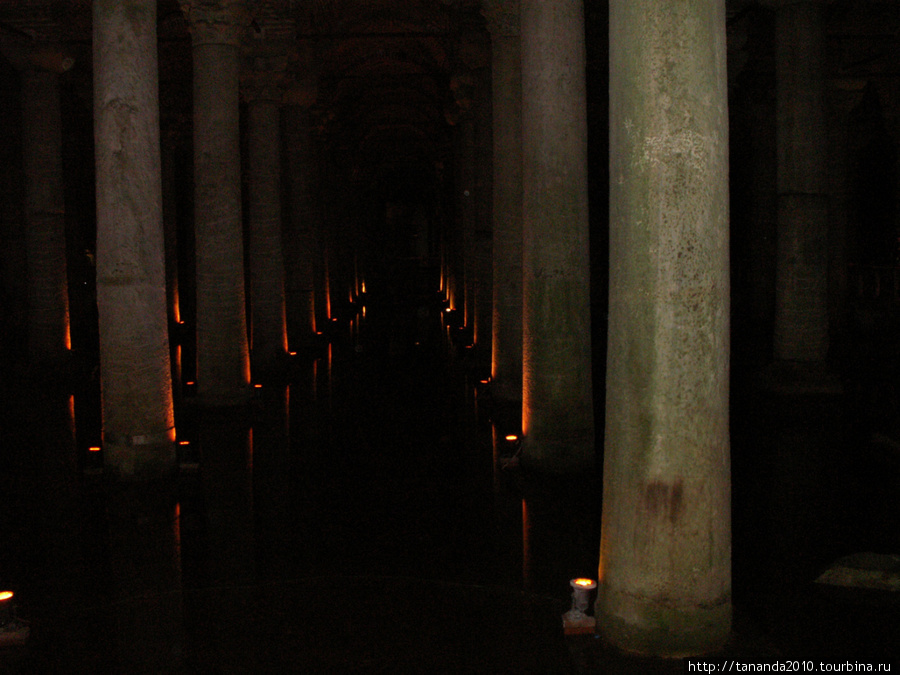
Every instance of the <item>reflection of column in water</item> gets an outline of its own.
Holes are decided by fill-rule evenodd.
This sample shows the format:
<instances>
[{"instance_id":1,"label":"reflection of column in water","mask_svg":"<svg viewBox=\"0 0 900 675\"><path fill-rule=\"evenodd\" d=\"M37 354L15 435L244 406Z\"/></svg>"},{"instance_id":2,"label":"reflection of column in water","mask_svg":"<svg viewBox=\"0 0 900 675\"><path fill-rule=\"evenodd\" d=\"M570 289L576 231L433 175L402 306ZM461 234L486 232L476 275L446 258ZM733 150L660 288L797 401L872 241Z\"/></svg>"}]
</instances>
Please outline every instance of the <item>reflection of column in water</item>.
<instances>
[{"instance_id":1,"label":"reflection of column in water","mask_svg":"<svg viewBox=\"0 0 900 675\"><path fill-rule=\"evenodd\" d=\"M262 407L257 413L253 436L254 464L252 477L256 554L259 576L264 579L285 578L291 569L290 560L299 552L293 542L294 529L291 524L291 462L289 438L290 398L290 388L267 387Z\"/></svg>"},{"instance_id":2,"label":"reflection of column in water","mask_svg":"<svg viewBox=\"0 0 900 675\"><path fill-rule=\"evenodd\" d=\"M207 578L202 580L210 585L247 582L254 577L252 465L252 434L246 420L220 413L208 412L200 421L200 444L202 456L201 488L206 509L207 543L205 553Z\"/></svg>"},{"instance_id":3,"label":"reflection of column in water","mask_svg":"<svg viewBox=\"0 0 900 675\"><path fill-rule=\"evenodd\" d=\"M532 588L534 583L532 566L531 545L531 523L526 500L523 498L521 502L522 512L522 579L524 588L527 590Z\"/></svg>"},{"instance_id":4,"label":"reflection of column in water","mask_svg":"<svg viewBox=\"0 0 900 675\"><path fill-rule=\"evenodd\" d=\"M178 670L182 657L184 625L181 568L180 505L174 504L170 494L140 485L118 487L109 495L107 512L109 553L112 588L111 594L119 670L123 672L159 672Z\"/></svg>"}]
</instances>

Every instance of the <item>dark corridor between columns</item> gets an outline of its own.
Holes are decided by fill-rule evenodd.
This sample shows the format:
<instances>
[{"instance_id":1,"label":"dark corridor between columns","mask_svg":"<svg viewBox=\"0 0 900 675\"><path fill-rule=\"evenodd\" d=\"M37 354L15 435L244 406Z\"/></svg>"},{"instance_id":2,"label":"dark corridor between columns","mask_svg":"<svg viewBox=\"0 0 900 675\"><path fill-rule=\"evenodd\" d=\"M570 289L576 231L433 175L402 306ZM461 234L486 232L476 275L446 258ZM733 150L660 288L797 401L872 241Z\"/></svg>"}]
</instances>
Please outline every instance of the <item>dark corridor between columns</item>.
<instances>
[{"instance_id":1,"label":"dark corridor between columns","mask_svg":"<svg viewBox=\"0 0 900 675\"><path fill-rule=\"evenodd\" d=\"M509 460L516 448L503 444L502 413L478 378L470 350L454 342L432 291L402 293L377 284L367 294L366 311L338 328L319 352L298 356L287 382L260 386L248 407L221 410L199 409L185 396L179 408L180 468L178 480L161 486L104 485L93 452L98 414L95 390L4 376L0 521L0 582L16 590L21 617L31 620L33 635L27 648L0 653L2 673L247 672L682 672L680 663L624 659L591 642L586 647L563 635L560 616L570 606L569 578L596 575L601 491L597 475L555 476L531 474ZM799 401L756 395L738 372L733 393L733 473L735 642L738 655L759 657L863 654L896 659L897 603L867 600L811 583L839 555L861 550L896 551L899 524L891 478L830 396L811 394ZM797 417L817 423L795 426Z\"/></svg>"},{"instance_id":2,"label":"dark corridor between columns","mask_svg":"<svg viewBox=\"0 0 900 675\"><path fill-rule=\"evenodd\" d=\"M248 406L237 409L201 409L191 405L189 391L177 411L180 469L176 483L154 486L114 486L103 483L96 452L99 412L95 386L70 394L67 387L26 381L10 384L4 413L0 569L3 584L16 588L20 615L32 621L31 645L8 662L0 659L0 672L95 672L164 672L177 662L188 672L565 672L571 662L562 637L561 614L569 608L569 578L597 574L599 491L593 475L530 482L507 460L516 450L496 438L489 392L474 377L471 351L452 339L435 292L422 285L372 282L364 311L339 326L317 352L298 355L286 382L260 386ZM416 269L395 270L399 280Z\"/></svg>"}]
</instances>

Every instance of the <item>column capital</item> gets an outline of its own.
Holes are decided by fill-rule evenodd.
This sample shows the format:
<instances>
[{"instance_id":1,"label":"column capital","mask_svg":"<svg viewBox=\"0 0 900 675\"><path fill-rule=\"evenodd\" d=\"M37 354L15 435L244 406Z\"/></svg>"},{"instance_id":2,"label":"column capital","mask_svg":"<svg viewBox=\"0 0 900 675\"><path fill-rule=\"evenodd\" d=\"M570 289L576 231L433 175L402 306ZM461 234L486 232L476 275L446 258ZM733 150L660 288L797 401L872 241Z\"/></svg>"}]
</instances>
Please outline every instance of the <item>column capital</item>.
<instances>
[{"instance_id":1,"label":"column capital","mask_svg":"<svg viewBox=\"0 0 900 675\"><path fill-rule=\"evenodd\" d=\"M194 45L211 44L222 44L239 45L251 21L251 15L244 0L180 0L180 7L188 21Z\"/></svg>"},{"instance_id":2,"label":"column capital","mask_svg":"<svg viewBox=\"0 0 900 675\"><path fill-rule=\"evenodd\" d=\"M486 20L488 29L493 37L502 36L519 36L519 0L482 0L482 14Z\"/></svg>"},{"instance_id":3,"label":"column capital","mask_svg":"<svg viewBox=\"0 0 900 675\"><path fill-rule=\"evenodd\" d=\"M243 44L243 64L241 76L241 91L246 100L265 100L281 102L285 90L290 83L290 74L299 59L298 49L296 43L296 30L292 20L283 18L283 14L278 14L273 2L261 2L256 5L256 17L251 30L246 32Z\"/></svg>"}]
</instances>

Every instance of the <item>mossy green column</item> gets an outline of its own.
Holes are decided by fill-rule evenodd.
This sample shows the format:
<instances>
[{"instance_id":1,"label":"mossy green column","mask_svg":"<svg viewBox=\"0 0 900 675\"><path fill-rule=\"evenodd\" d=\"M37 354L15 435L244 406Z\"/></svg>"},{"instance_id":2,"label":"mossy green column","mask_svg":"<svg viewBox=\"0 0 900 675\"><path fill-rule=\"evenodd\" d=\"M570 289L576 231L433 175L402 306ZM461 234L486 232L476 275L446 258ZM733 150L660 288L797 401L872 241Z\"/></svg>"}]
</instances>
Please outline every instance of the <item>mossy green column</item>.
<instances>
[{"instance_id":1,"label":"mossy green column","mask_svg":"<svg viewBox=\"0 0 900 675\"><path fill-rule=\"evenodd\" d=\"M591 465L595 459L591 367L587 174L587 141L583 2L574 0L549 3L542 0L522 0L520 7L522 90L523 221L523 462L541 470L568 471Z\"/></svg>"},{"instance_id":2,"label":"mossy green column","mask_svg":"<svg viewBox=\"0 0 900 675\"><path fill-rule=\"evenodd\" d=\"M605 457L597 620L604 638L624 650L667 657L711 652L724 644L731 626L730 463L728 401L729 366L728 151L725 0L690 0L666 4L653 0L612 0L610 7L610 282Z\"/></svg>"},{"instance_id":3,"label":"mossy green column","mask_svg":"<svg viewBox=\"0 0 900 675\"><path fill-rule=\"evenodd\" d=\"M155 478L175 471L175 435L169 349L161 191L156 22L156 0L93 0L94 107L97 221L97 290L102 398L104 465L111 474L122 479Z\"/></svg>"}]
</instances>

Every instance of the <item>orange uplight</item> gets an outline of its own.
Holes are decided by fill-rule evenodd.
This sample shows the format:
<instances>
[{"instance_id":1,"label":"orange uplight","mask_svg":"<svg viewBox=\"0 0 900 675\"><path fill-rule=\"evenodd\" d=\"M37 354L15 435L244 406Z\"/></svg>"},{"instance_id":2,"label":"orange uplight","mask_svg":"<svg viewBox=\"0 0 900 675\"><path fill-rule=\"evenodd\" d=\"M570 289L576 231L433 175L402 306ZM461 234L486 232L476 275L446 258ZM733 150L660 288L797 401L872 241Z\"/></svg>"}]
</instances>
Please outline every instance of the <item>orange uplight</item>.
<instances>
[{"instance_id":1,"label":"orange uplight","mask_svg":"<svg viewBox=\"0 0 900 675\"><path fill-rule=\"evenodd\" d=\"M263 385L256 383L258 384L254 384L254 388L261 389Z\"/></svg>"},{"instance_id":2,"label":"orange uplight","mask_svg":"<svg viewBox=\"0 0 900 675\"><path fill-rule=\"evenodd\" d=\"M510 434L505 436L505 440L509 442L513 442L517 440L518 440L518 436L514 434Z\"/></svg>"},{"instance_id":3,"label":"orange uplight","mask_svg":"<svg viewBox=\"0 0 900 675\"><path fill-rule=\"evenodd\" d=\"M15 595L12 591L2 591L4 592L0 592L0 602L2 602L6 601L10 599Z\"/></svg>"},{"instance_id":4,"label":"orange uplight","mask_svg":"<svg viewBox=\"0 0 900 675\"><path fill-rule=\"evenodd\" d=\"M578 578L571 580L571 585L587 589L592 589L597 586L594 580L586 578Z\"/></svg>"},{"instance_id":5,"label":"orange uplight","mask_svg":"<svg viewBox=\"0 0 900 675\"><path fill-rule=\"evenodd\" d=\"M101 449L100 446L93 446L89 447L89 452L100 452Z\"/></svg>"},{"instance_id":6,"label":"orange uplight","mask_svg":"<svg viewBox=\"0 0 900 675\"><path fill-rule=\"evenodd\" d=\"M189 441L183 440L178 442L178 444L182 446L186 446L190 444Z\"/></svg>"}]
</instances>

